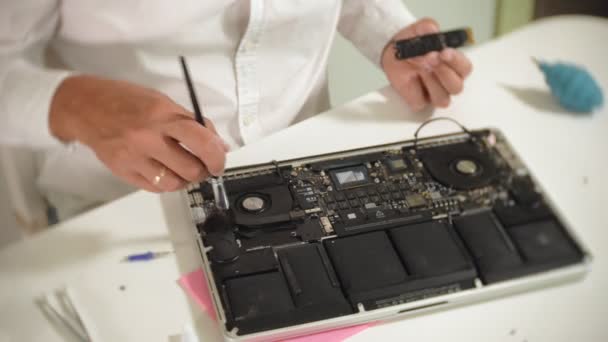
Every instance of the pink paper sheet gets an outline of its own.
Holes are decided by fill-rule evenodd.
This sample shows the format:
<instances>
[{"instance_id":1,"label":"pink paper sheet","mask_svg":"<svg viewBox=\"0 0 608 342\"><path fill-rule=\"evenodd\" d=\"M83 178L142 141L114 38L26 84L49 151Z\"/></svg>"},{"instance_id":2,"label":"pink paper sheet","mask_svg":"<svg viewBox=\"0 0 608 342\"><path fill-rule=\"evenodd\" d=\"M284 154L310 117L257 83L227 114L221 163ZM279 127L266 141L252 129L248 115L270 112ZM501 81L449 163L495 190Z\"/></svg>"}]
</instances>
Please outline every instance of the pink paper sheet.
<instances>
[{"instance_id":1,"label":"pink paper sheet","mask_svg":"<svg viewBox=\"0 0 608 342\"><path fill-rule=\"evenodd\" d=\"M212 300L205 276L203 271L199 269L181 277L178 282L188 295L196 302L200 309L206 312L215 320L217 319L213 308ZM361 325L324 332L311 335L284 340L286 342L340 342L370 327L370 323Z\"/></svg>"},{"instance_id":2,"label":"pink paper sheet","mask_svg":"<svg viewBox=\"0 0 608 342\"><path fill-rule=\"evenodd\" d=\"M201 309L203 311L210 315L214 320L218 320L213 309L213 299L212 299L206 278L202 269L200 269L182 276L178 281L180 285L190 297L190 298L194 300Z\"/></svg>"}]
</instances>

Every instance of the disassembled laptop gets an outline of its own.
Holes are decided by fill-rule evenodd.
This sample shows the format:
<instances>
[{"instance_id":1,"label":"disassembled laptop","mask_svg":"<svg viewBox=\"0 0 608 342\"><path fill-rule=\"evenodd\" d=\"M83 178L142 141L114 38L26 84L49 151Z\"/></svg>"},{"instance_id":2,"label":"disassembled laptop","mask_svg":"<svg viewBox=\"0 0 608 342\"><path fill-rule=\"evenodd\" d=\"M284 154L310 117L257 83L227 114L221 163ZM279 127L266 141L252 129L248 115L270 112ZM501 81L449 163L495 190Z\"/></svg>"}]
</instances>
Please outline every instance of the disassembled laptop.
<instances>
[{"instance_id":1,"label":"disassembled laptop","mask_svg":"<svg viewBox=\"0 0 608 342\"><path fill-rule=\"evenodd\" d=\"M219 319L227 340L265 341L279 339L367 322L394 318L504 295L582 277L586 272L590 257L500 132L490 129L469 131L462 127L465 132L420 139L417 132L414 140L348 151L227 170L224 177L231 210L217 211L209 184L193 185L188 189L187 197L194 219L205 270L212 290Z\"/></svg>"}]
</instances>

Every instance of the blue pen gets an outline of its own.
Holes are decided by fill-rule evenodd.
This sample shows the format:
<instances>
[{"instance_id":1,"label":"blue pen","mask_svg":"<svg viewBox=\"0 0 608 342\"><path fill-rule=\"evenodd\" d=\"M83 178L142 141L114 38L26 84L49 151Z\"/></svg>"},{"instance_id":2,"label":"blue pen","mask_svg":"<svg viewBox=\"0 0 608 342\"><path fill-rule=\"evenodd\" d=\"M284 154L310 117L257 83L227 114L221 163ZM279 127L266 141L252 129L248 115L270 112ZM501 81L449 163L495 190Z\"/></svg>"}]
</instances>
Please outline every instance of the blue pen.
<instances>
[{"instance_id":1,"label":"blue pen","mask_svg":"<svg viewBox=\"0 0 608 342\"><path fill-rule=\"evenodd\" d=\"M122 259L122 262L131 262L148 261L162 257L166 256L172 253L171 251L153 252L149 251L145 253L132 254L127 256Z\"/></svg>"}]
</instances>

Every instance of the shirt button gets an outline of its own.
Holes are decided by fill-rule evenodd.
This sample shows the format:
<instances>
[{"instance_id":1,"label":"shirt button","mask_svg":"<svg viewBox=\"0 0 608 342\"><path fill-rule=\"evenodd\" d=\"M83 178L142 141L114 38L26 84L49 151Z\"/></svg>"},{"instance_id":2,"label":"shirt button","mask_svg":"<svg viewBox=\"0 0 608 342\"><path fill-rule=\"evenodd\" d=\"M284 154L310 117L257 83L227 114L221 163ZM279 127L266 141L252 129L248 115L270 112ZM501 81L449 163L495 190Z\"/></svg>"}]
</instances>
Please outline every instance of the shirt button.
<instances>
[{"instance_id":1,"label":"shirt button","mask_svg":"<svg viewBox=\"0 0 608 342\"><path fill-rule=\"evenodd\" d=\"M252 43L250 42L244 42L240 50L241 53L245 54L251 51L253 48L254 47Z\"/></svg>"},{"instance_id":2,"label":"shirt button","mask_svg":"<svg viewBox=\"0 0 608 342\"><path fill-rule=\"evenodd\" d=\"M69 143L68 142L67 149L68 153L74 153L76 150L78 146L77 147L78 143L79 142L73 141Z\"/></svg>"},{"instance_id":3,"label":"shirt button","mask_svg":"<svg viewBox=\"0 0 608 342\"><path fill-rule=\"evenodd\" d=\"M249 116L245 116L247 117L244 117L243 122L244 126L247 127L251 125L252 121L252 120Z\"/></svg>"}]
</instances>

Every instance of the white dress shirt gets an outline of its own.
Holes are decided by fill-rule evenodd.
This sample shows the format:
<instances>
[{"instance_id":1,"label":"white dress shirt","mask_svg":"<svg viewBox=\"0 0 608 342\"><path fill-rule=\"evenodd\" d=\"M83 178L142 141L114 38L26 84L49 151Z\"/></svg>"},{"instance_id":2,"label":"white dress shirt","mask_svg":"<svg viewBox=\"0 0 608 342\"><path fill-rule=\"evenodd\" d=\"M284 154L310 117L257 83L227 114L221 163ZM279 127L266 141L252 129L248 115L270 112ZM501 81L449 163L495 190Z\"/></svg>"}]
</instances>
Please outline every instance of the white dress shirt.
<instances>
[{"instance_id":1,"label":"white dress shirt","mask_svg":"<svg viewBox=\"0 0 608 342\"><path fill-rule=\"evenodd\" d=\"M415 20L399 0L250 0L214 1L192 0L18 0L0 4L0 143L32 146L41 152L39 186L64 217L85 207L121 196L132 189L109 173L89 149L82 145L65 146L50 134L48 126L49 105L56 88L65 77L75 73L84 73L125 80L159 90L186 108L191 108L177 56L186 56L204 112L215 124L221 136L233 147L250 143L300 120L327 109L329 105L326 72L328 55L337 29L373 62L378 64L383 47L398 30Z\"/></svg>"}]
</instances>

